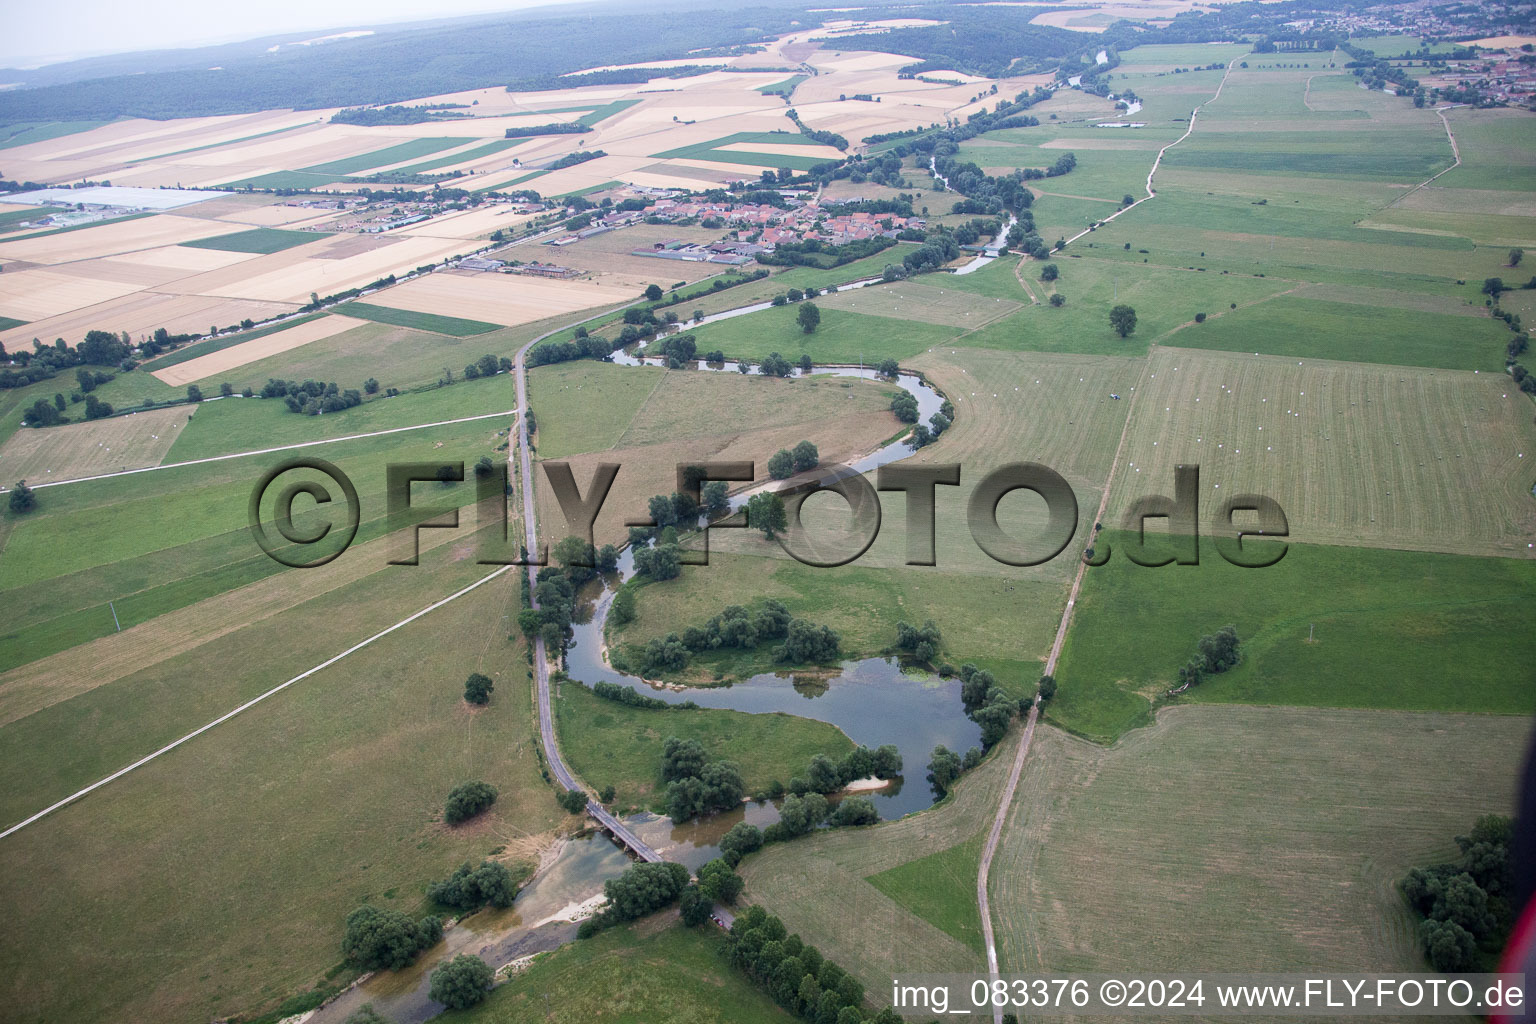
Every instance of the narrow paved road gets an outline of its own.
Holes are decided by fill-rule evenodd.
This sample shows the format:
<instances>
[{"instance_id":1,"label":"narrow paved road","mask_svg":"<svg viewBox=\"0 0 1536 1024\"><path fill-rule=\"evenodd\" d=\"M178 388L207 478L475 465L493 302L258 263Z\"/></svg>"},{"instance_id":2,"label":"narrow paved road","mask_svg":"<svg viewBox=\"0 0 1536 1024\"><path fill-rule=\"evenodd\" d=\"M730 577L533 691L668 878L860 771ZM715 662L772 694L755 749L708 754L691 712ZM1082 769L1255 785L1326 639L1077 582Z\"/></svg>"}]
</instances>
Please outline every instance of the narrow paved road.
<instances>
[{"instance_id":1,"label":"narrow paved road","mask_svg":"<svg viewBox=\"0 0 1536 1024\"><path fill-rule=\"evenodd\" d=\"M533 488L533 472L527 418L526 355L548 333L529 342L517 352L514 363L517 413L517 449L521 479L518 489L521 497L526 548L531 558L537 556L538 546ZM540 737L546 760L556 780L567 790L586 791L564 762L559 750L553 722L548 655L543 637L534 638L533 662ZM599 803L589 797L586 806L587 813L642 859L651 862L662 861L661 856ZM530 590L530 605L537 610L538 604L534 591L537 581L538 566L528 565L526 569Z\"/></svg>"}]
</instances>

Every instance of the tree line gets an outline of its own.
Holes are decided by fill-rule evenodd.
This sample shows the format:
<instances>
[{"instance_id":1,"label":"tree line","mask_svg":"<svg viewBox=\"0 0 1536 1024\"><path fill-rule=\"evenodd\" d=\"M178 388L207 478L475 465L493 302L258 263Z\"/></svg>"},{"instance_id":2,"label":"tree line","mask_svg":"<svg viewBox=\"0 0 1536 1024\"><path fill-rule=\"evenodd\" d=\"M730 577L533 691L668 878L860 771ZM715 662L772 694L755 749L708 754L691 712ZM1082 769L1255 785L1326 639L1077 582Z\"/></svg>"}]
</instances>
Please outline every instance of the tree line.
<instances>
[{"instance_id":1,"label":"tree line","mask_svg":"<svg viewBox=\"0 0 1536 1024\"><path fill-rule=\"evenodd\" d=\"M754 904L736 917L730 930L729 958L732 965L746 974L787 1011L813 1024L901 1024L901 1018L889 1007L870 1017L864 1010L865 993L862 985L841 967L795 935L790 935L781 921Z\"/></svg>"},{"instance_id":2,"label":"tree line","mask_svg":"<svg viewBox=\"0 0 1536 1024\"><path fill-rule=\"evenodd\" d=\"M1410 871L1398 887L1419 920L1418 935L1426 956L1435 970L1450 973L1492 969L1513 925L1513 911L1510 902L1514 887L1513 865L1510 855L1514 829L1511 818L1490 814L1479 818L1470 832L1454 838L1461 853L1460 859Z\"/></svg>"}]
</instances>

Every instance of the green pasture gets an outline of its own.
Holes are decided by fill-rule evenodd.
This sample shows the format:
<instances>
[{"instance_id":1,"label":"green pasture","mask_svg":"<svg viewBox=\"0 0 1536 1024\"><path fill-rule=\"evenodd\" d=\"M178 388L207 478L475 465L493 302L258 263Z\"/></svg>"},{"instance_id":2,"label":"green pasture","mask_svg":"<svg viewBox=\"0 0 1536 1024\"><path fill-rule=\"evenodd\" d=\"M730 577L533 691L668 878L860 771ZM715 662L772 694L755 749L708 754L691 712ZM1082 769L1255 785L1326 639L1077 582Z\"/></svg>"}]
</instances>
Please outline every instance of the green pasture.
<instances>
[{"instance_id":1,"label":"green pasture","mask_svg":"<svg viewBox=\"0 0 1536 1024\"><path fill-rule=\"evenodd\" d=\"M838 761L854 746L836 726L784 714L760 714L714 709L643 709L604 700L579 683L561 682L555 710L562 752L576 775L599 789L612 784L616 788L615 806L665 810L665 786L660 773L663 742L670 736L700 741L713 760L726 760L739 765L748 793L766 791L775 781L786 784L793 776L803 774L812 757L822 753Z\"/></svg>"},{"instance_id":2,"label":"green pasture","mask_svg":"<svg viewBox=\"0 0 1536 1024\"><path fill-rule=\"evenodd\" d=\"M334 312L344 315L390 325L457 337L466 337L488 333L498 329L500 325L475 320L401 309L354 301L335 307Z\"/></svg>"},{"instance_id":3,"label":"green pasture","mask_svg":"<svg viewBox=\"0 0 1536 1024\"><path fill-rule=\"evenodd\" d=\"M1046 713L1050 721L1103 743L1149 721L1153 703L1161 703L1202 636L1232 623L1242 639L1242 664L1180 695L1179 702L1476 712L1519 715L1536 713L1536 688L1527 669L1536 647L1520 624L1520 610L1536 579L1530 561L1379 549L1292 544L1278 564L1262 569L1237 568L1221 558L1210 540L1202 541L1200 565L1146 568L1124 556L1125 538L1110 529L1098 543L1120 548L1104 566L1089 570L1057 673L1060 690Z\"/></svg>"},{"instance_id":4,"label":"green pasture","mask_svg":"<svg viewBox=\"0 0 1536 1024\"><path fill-rule=\"evenodd\" d=\"M263 227L181 243L185 247L267 255L303 245L331 236L328 233L286 230Z\"/></svg>"}]
</instances>

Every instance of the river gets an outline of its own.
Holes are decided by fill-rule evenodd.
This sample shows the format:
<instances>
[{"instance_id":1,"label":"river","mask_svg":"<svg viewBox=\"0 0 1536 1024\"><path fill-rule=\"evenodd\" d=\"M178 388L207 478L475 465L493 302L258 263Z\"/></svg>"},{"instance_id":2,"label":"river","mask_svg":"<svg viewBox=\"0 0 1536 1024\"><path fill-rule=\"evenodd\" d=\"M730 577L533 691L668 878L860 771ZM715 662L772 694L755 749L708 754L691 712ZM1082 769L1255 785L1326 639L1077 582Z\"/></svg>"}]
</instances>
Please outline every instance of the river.
<instances>
[{"instance_id":1,"label":"river","mask_svg":"<svg viewBox=\"0 0 1536 1024\"><path fill-rule=\"evenodd\" d=\"M690 700L701 706L757 713L785 713L834 724L855 742L871 747L894 743L903 756L904 774L889 787L865 793L885 820L930 807L935 797L924 776L932 748L941 744L962 752L980 743L980 729L964 714L958 681L903 667L892 658L843 661L837 674L797 680L793 672L760 674L730 686L675 689L651 686L642 679L616 671L603 659L603 630L616 586L633 574L632 550L624 549L618 571L586 593L588 613L574 628L574 638L564 662L569 677L584 682L609 681L674 704ZM366 1002L399 1024L420 1024L444 1009L427 995L431 970L460 952L476 953L494 967L572 941L577 925L565 919L577 906L600 895L603 882L620 874L630 863L625 854L601 833L566 841L557 854L518 895L511 909L479 912L445 933L444 941L402 972L380 972L313 1014L306 1024L337 1024ZM776 805L757 802L679 826L664 816L640 813L624 822L664 857L694 869L718 855L717 841L734 823L745 820L763 826L779 820ZM918 400L919 422L925 423L942 408L945 398L919 376L902 373L893 382ZM913 451L899 438L851 464L861 474L909 456ZM829 366L814 368L812 375L882 380L873 367ZM771 307L772 303L759 303L676 326L681 331ZM689 372L740 372L735 362L714 364L698 361ZM656 362L627 352L614 352L615 364L637 366ZM877 278L840 285L839 291L870 286ZM732 498L734 509L744 504L746 492Z\"/></svg>"}]
</instances>

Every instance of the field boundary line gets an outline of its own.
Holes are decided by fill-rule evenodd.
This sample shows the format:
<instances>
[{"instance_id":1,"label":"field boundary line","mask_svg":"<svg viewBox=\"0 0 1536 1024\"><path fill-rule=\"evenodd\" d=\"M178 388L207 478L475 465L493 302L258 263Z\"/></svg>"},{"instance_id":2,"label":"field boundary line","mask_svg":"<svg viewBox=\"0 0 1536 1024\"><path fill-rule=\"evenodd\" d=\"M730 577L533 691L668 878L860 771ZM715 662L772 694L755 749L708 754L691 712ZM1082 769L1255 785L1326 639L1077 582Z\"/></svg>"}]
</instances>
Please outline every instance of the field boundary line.
<instances>
[{"instance_id":1,"label":"field boundary line","mask_svg":"<svg viewBox=\"0 0 1536 1024\"><path fill-rule=\"evenodd\" d=\"M211 463L252 456L294 450L340 442L363 439L480 420L516 415L517 409L395 428L255 450L209 457L65 480L43 482L32 485L33 489L79 483ZM0 494L7 488L0 487Z\"/></svg>"},{"instance_id":2,"label":"field boundary line","mask_svg":"<svg viewBox=\"0 0 1536 1024\"><path fill-rule=\"evenodd\" d=\"M1181 143L1191 135L1195 129L1198 113L1206 105L1218 99L1232 69L1237 63L1239 58L1234 57L1228 64L1223 76L1212 96L1191 111L1188 127L1183 135L1160 149L1148 174L1144 187L1147 195L1118 210L1104 219L1068 239L1059 246L1057 252L1090 233L1094 230L1155 197L1156 193L1153 187L1153 179L1167 151Z\"/></svg>"},{"instance_id":3,"label":"field boundary line","mask_svg":"<svg viewBox=\"0 0 1536 1024\"><path fill-rule=\"evenodd\" d=\"M1430 185L1441 176L1459 167L1461 162L1458 146L1448 120L1445 115L1446 110L1454 109L1462 104L1455 104L1442 108L1436 108L1435 112L1444 126L1454 159L1453 164L1403 193L1376 212L1380 212L1393 206L1410 196Z\"/></svg>"},{"instance_id":4,"label":"field boundary line","mask_svg":"<svg viewBox=\"0 0 1536 1024\"><path fill-rule=\"evenodd\" d=\"M30 817L0 832L1 840L59 809L120 778L236 716L272 696L330 666L361 649L459 598L509 571L513 566L503 566L454 593L420 610L319 664L291 678L165 746L36 813Z\"/></svg>"},{"instance_id":5,"label":"field boundary line","mask_svg":"<svg viewBox=\"0 0 1536 1024\"><path fill-rule=\"evenodd\" d=\"M999 975L994 933L991 920L988 887L990 866L1001 836L1032 739L1039 712L1039 696L1037 691L1026 722L1023 736L978 865L977 894L990 977L996 979ZM1074 611L1088 564L1081 558L1045 666L1044 674L1053 676ZM1133 390L1127 405L1125 423L1107 474L1094 522L1101 522L1110 497L1113 481L1130 431L1138 390ZM1145 383L1156 342L1150 344L1138 382L1138 388ZM993 1011L994 1024L1002 1024L1002 1007L994 1006Z\"/></svg>"},{"instance_id":6,"label":"field boundary line","mask_svg":"<svg viewBox=\"0 0 1536 1024\"><path fill-rule=\"evenodd\" d=\"M618 449L633 428L634 422L644 411L660 386L667 379L664 371L657 379L652 388L636 409L630 423L616 440L606 451L612 451Z\"/></svg>"}]
</instances>

